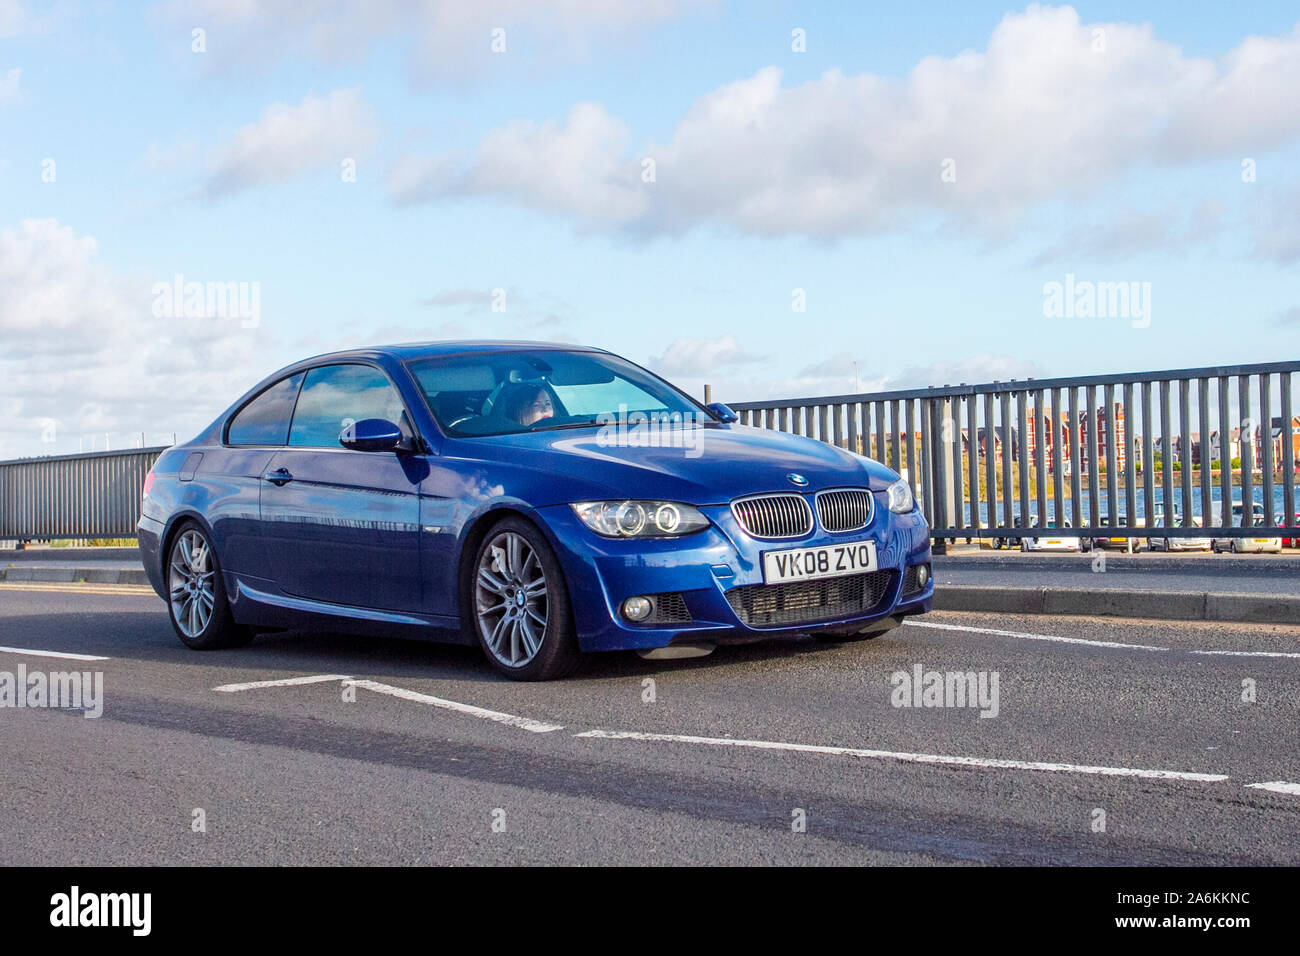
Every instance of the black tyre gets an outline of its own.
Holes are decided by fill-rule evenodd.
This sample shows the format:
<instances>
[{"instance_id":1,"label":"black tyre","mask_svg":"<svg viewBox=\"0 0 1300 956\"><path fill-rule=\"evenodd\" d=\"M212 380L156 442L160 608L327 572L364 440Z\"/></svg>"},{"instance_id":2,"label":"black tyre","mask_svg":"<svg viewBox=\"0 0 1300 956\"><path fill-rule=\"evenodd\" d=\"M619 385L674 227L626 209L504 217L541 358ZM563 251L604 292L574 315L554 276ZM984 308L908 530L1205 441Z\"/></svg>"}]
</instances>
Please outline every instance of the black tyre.
<instances>
[{"instance_id":1,"label":"black tyre","mask_svg":"<svg viewBox=\"0 0 1300 956\"><path fill-rule=\"evenodd\" d=\"M539 528L521 517L510 516L491 527L475 554L466 585L463 625L473 633L493 668L514 680L531 681L558 679L571 673L581 660L567 589L559 562Z\"/></svg>"},{"instance_id":2,"label":"black tyre","mask_svg":"<svg viewBox=\"0 0 1300 956\"><path fill-rule=\"evenodd\" d=\"M174 629L182 642L192 649L211 650L243 646L253 639L253 631L235 622L229 608L218 556L205 529L195 521L186 521L177 530L169 545L168 560L164 573L168 591L169 616Z\"/></svg>"}]
</instances>

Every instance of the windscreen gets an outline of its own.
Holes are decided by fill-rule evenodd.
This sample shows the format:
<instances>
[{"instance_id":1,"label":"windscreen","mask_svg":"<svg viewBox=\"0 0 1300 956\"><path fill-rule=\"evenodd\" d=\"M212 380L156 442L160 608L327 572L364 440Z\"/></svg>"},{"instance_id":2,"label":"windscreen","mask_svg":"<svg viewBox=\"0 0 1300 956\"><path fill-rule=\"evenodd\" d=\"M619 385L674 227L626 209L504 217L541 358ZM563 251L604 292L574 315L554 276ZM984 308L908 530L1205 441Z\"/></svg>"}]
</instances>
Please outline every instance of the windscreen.
<instances>
[{"instance_id":1,"label":"windscreen","mask_svg":"<svg viewBox=\"0 0 1300 956\"><path fill-rule=\"evenodd\" d=\"M663 420L709 419L709 413L667 383L624 360L606 353L541 350L481 353L414 360L407 363L440 426L450 435L481 436L609 424L634 415Z\"/></svg>"}]
</instances>

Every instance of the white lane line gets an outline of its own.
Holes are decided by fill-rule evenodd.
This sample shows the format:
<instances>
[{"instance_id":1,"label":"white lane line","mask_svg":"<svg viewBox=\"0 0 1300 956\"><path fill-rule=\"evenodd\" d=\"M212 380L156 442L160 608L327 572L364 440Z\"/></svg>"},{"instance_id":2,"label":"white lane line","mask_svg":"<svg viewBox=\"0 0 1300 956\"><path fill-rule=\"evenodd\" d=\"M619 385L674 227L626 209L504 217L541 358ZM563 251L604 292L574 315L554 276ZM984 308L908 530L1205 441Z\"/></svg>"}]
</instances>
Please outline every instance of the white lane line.
<instances>
[{"instance_id":1,"label":"white lane line","mask_svg":"<svg viewBox=\"0 0 1300 956\"><path fill-rule=\"evenodd\" d=\"M107 657L64 652L8 647L0 647L0 653L4 653L84 661L103 661L112 659Z\"/></svg>"},{"instance_id":2,"label":"white lane line","mask_svg":"<svg viewBox=\"0 0 1300 956\"><path fill-rule=\"evenodd\" d=\"M1259 789L1284 794L1300 796L1300 783L1294 783L1282 781L1273 781L1245 785L1249 788Z\"/></svg>"},{"instance_id":3,"label":"white lane line","mask_svg":"<svg viewBox=\"0 0 1300 956\"><path fill-rule=\"evenodd\" d=\"M315 675L311 676L222 685L212 689L217 692L230 693L262 688L294 686L329 682L346 681L350 679L348 675Z\"/></svg>"},{"instance_id":4,"label":"white lane line","mask_svg":"<svg viewBox=\"0 0 1300 956\"><path fill-rule=\"evenodd\" d=\"M1156 651L1170 651L1168 647L1105 641L1041 634L929 622L905 620L904 625L947 630L955 630L1032 640L1066 643L1111 648Z\"/></svg>"},{"instance_id":5,"label":"white lane line","mask_svg":"<svg viewBox=\"0 0 1300 956\"><path fill-rule=\"evenodd\" d=\"M1104 767L1048 762L1025 761L900 752L767 741L619 731L594 730L573 735L577 737L668 742L722 746L892 760L915 763L963 766L987 769L1006 769L1205 782L1222 782L1230 779L1229 775L1117 767Z\"/></svg>"},{"instance_id":6,"label":"white lane line","mask_svg":"<svg viewBox=\"0 0 1300 956\"><path fill-rule=\"evenodd\" d=\"M964 631L1024 639L1076 644L1118 649L1133 649L1166 652L1181 650L1179 648L1093 640L1053 635L1039 634L934 622L905 620L904 625L936 629ZM1187 650L1188 654L1214 656L1229 656L1300 659L1300 652L1205 650Z\"/></svg>"},{"instance_id":7,"label":"white lane line","mask_svg":"<svg viewBox=\"0 0 1300 956\"><path fill-rule=\"evenodd\" d=\"M1192 650L1187 653L1199 655L1208 655L1254 657L1287 658L1300 659L1300 653L1284 652L1252 651L1206 650Z\"/></svg>"},{"instance_id":8,"label":"white lane line","mask_svg":"<svg viewBox=\"0 0 1300 956\"><path fill-rule=\"evenodd\" d=\"M563 725L558 725L508 714L432 696L370 680L346 680L348 684L402 699L417 702L500 723L537 733L546 733L564 729Z\"/></svg>"}]
</instances>

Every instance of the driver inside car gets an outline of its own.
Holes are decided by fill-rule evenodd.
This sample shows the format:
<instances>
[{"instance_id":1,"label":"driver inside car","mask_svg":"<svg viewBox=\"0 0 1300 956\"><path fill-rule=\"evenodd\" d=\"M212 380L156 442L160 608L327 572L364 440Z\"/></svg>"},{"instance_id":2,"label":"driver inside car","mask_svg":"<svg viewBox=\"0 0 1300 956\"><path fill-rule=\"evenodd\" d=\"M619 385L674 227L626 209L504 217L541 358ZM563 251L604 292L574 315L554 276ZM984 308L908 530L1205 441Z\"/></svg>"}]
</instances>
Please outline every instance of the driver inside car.
<instances>
[{"instance_id":1,"label":"driver inside car","mask_svg":"<svg viewBox=\"0 0 1300 956\"><path fill-rule=\"evenodd\" d=\"M502 408L505 417L517 422L524 427L528 427L544 419L554 417L555 411L552 399L548 390L536 384L522 384L508 390L503 397Z\"/></svg>"}]
</instances>

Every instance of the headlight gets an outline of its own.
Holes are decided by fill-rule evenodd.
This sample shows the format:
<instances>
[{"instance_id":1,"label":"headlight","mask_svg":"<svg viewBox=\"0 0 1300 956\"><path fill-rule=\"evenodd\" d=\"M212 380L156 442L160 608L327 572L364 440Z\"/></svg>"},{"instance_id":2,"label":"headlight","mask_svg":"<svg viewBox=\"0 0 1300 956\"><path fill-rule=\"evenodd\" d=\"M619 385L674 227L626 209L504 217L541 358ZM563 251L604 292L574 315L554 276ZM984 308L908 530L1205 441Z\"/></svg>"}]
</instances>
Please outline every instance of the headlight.
<instances>
[{"instance_id":1,"label":"headlight","mask_svg":"<svg viewBox=\"0 0 1300 956\"><path fill-rule=\"evenodd\" d=\"M901 478L892 484L887 489L889 508L891 512L902 514L912 512L915 507L914 497L906 480Z\"/></svg>"},{"instance_id":2,"label":"headlight","mask_svg":"<svg viewBox=\"0 0 1300 956\"><path fill-rule=\"evenodd\" d=\"M588 528L602 536L620 538L677 536L692 533L708 526L709 520L694 507L681 503L647 500L623 500L573 503L572 507L577 515Z\"/></svg>"}]
</instances>

